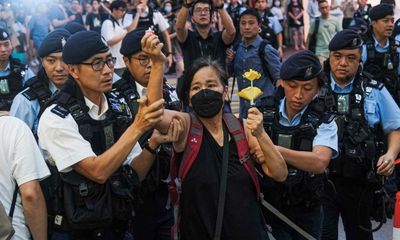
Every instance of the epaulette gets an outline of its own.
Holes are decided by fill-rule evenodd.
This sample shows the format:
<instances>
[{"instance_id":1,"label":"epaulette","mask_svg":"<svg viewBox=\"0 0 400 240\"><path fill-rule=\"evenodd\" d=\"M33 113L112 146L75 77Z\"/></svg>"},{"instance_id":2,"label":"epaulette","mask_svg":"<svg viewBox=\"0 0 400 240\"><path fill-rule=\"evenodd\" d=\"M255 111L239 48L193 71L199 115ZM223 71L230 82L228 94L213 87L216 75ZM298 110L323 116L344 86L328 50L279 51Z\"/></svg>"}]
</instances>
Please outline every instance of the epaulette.
<instances>
[{"instance_id":1,"label":"epaulette","mask_svg":"<svg viewBox=\"0 0 400 240\"><path fill-rule=\"evenodd\" d=\"M69 113L69 111L63 107L59 105L56 105L52 110L51 108L51 112L61 117L61 118L65 118Z\"/></svg>"},{"instance_id":2,"label":"epaulette","mask_svg":"<svg viewBox=\"0 0 400 240\"><path fill-rule=\"evenodd\" d=\"M328 113L324 113L321 118L321 122L326 124L331 123L334 119L335 121L335 117L336 117L334 114Z\"/></svg>"},{"instance_id":3,"label":"epaulette","mask_svg":"<svg viewBox=\"0 0 400 240\"><path fill-rule=\"evenodd\" d=\"M30 101L31 101L37 98L37 94L29 87L27 89L22 92L22 95Z\"/></svg>"},{"instance_id":4,"label":"epaulette","mask_svg":"<svg viewBox=\"0 0 400 240\"><path fill-rule=\"evenodd\" d=\"M367 72L363 72L363 76L366 80L366 85L369 87L374 88L380 90L384 87L384 84L377 80L373 79L373 76Z\"/></svg>"}]
</instances>

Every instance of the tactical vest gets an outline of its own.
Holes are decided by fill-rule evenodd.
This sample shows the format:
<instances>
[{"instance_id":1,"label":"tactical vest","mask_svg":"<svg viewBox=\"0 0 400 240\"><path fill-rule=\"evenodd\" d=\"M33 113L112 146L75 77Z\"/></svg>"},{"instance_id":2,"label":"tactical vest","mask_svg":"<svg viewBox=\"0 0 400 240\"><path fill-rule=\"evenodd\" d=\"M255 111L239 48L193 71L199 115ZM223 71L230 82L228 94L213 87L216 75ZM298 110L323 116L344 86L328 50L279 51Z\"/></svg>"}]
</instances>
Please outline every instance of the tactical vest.
<instances>
[{"instance_id":1,"label":"tactical vest","mask_svg":"<svg viewBox=\"0 0 400 240\"><path fill-rule=\"evenodd\" d=\"M370 23L369 12L372 6L370 5L372 4L367 4L367 11L364 12L362 8L361 10L360 8L356 10L354 14L354 18L360 18L367 22L368 24Z\"/></svg>"},{"instance_id":2,"label":"tactical vest","mask_svg":"<svg viewBox=\"0 0 400 240\"><path fill-rule=\"evenodd\" d=\"M399 64L399 54L397 51L397 44L393 38L389 38L389 48L387 52L383 53L376 51L374 44L374 40L371 35L366 42L367 56L367 60L364 65L364 70L369 73L372 74L373 78L382 82L396 101L399 106L400 102L400 86L399 79L397 71Z\"/></svg>"},{"instance_id":3,"label":"tactical vest","mask_svg":"<svg viewBox=\"0 0 400 240\"><path fill-rule=\"evenodd\" d=\"M20 63L19 60L11 58L9 59L10 65L10 75L6 76L0 77L0 111L9 111L12 104L14 98L17 94L23 90L23 86L22 82L25 75L25 66Z\"/></svg>"},{"instance_id":4,"label":"tactical vest","mask_svg":"<svg viewBox=\"0 0 400 240\"><path fill-rule=\"evenodd\" d=\"M61 185L57 190L60 194L62 205L62 209L49 209L49 216L55 210L55 218L54 223L65 230L73 232L77 230L96 231L103 228L109 228L112 223L121 223L121 226L134 218L134 196L140 182L137 175L130 166L121 166L103 185L90 180L73 170L67 173L58 173ZM85 103L83 96L78 86L72 80L68 80L64 88L52 102L58 104L50 111L63 119L70 114L74 119L79 127L79 131L83 138L90 143L93 151L96 155L100 155L108 149L116 142L126 129L130 122L130 118L126 111L126 107L123 106L123 101L119 102L108 99L109 109L104 120L93 120L88 113L88 108Z\"/></svg>"},{"instance_id":5,"label":"tactical vest","mask_svg":"<svg viewBox=\"0 0 400 240\"><path fill-rule=\"evenodd\" d=\"M156 26L153 21L154 12L158 10L154 10L152 7L148 6L149 12L146 17L144 17L140 16L139 19L137 27L137 29L144 29L146 30L150 28L151 29L160 37L162 38L162 36L159 31L159 27L157 23ZM132 18L134 18L137 13L136 9L132 10Z\"/></svg>"},{"instance_id":6,"label":"tactical vest","mask_svg":"<svg viewBox=\"0 0 400 240\"><path fill-rule=\"evenodd\" d=\"M339 150L339 157L331 160L329 167L330 176L336 176L357 179L362 181L366 180L372 182L376 181L375 176L376 162L383 150L383 144L382 140L383 136L382 129L378 126L370 127L365 117L364 106L366 96L371 93L373 88L381 90L384 85L374 80L367 75L363 74L357 76L353 83L353 88L351 92L346 94L335 93L330 89L328 94L334 103L330 111L336 115L336 121L338 128Z\"/></svg>"},{"instance_id":7,"label":"tactical vest","mask_svg":"<svg viewBox=\"0 0 400 240\"><path fill-rule=\"evenodd\" d=\"M299 125L290 127L284 126L279 123L280 116L279 109L279 104L281 100L280 96L268 97L263 101L265 105L261 108L263 115L264 128L270 137L274 144L290 149L298 151L307 151L311 152L313 148L313 141L317 133L318 127L323 123L331 123L334 119L334 115L325 113L325 96L321 95L311 102L302 116ZM303 171L296 168L288 164L288 175L286 180L282 183L274 181L265 175L263 183L264 189L268 189L268 196L265 198L270 201L273 205L279 209L285 206L299 206L309 208L314 208L320 204L320 199L323 188L323 174L316 174Z\"/></svg>"},{"instance_id":8,"label":"tactical vest","mask_svg":"<svg viewBox=\"0 0 400 240\"><path fill-rule=\"evenodd\" d=\"M27 87L27 88L23 93L22 91L22 95L30 101L36 100L37 99L41 109L45 105L47 101L51 98L52 94L49 88L49 80L43 68L41 68L38 73L37 76L31 78L25 83L25 87Z\"/></svg>"},{"instance_id":9,"label":"tactical vest","mask_svg":"<svg viewBox=\"0 0 400 240\"><path fill-rule=\"evenodd\" d=\"M233 21L234 25L236 29L239 29L239 24L240 10L242 6L239 4L238 3L236 7L233 7L230 3L226 9L228 13Z\"/></svg>"},{"instance_id":10,"label":"tactical vest","mask_svg":"<svg viewBox=\"0 0 400 240\"><path fill-rule=\"evenodd\" d=\"M169 142L161 145L160 151L158 153L151 169L143 181L138 195L140 203L147 193L155 192L159 186L160 180L168 178L169 168L169 161L171 157L172 146ZM132 122L138 111L139 106L138 99L140 99L140 95L137 91L135 81L127 69L123 74L121 79L117 81L113 84L113 88L111 92L107 94L111 99L118 98L123 98L129 107L131 114ZM179 111L180 109L180 102L171 97L171 92L175 90L164 82L163 89L164 102L164 108ZM153 132L153 128L145 133L140 137L139 142L142 147L147 143Z\"/></svg>"},{"instance_id":11,"label":"tactical vest","mask_svg":"<svg viewBox=\"0 0 400 240\"><path fill-rule=\"evenodd\" d=\"M270 20L269 21L269 17L271 17L274 15L269 11L265 11L262 20L261 27L261 31L260 36L264 39L268 40L275 49L279 48L278 47L277 37L275 33L273 27L272 29L272 24Z\"/></svg>"}]
</instances>

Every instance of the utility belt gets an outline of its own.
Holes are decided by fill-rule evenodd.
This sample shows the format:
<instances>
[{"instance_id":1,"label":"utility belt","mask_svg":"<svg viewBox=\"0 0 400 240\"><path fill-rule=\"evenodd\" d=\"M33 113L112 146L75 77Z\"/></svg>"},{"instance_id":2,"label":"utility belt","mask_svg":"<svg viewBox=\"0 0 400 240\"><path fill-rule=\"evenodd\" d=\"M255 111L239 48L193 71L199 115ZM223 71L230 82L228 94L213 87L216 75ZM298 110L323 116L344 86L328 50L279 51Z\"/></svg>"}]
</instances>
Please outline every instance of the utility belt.
<instances>
[{"instance_id":1,"label":"utility belt","mask_svg":"<svg viewBox=\"0 0 400 240\"><path fill-rule=\"evenodd\" d=\"M269 178L265 178L262 182L263 188L267 189L268 193L264 198L279 210L281 210L287 207L299 207L303 208L312 209L320 205L320 200L324 187L323 178L323 174L315 174L309 173L299 170L295 168L289 167L287 179L283 183L276 182Z\"/></svg>"},{"instance_id":2,"label":"utility belt","mask_svg":"<svg viewBox=\"0 0 400 240\"><path fill-rule=\"evenodd\" d=\"M78 231L101 231L110 227L111 224L116 223L126 224L134 218L134 207L135 195L140 183L138 177L129 165L124 165L117 170L103 185L92 181L73 171L66 173L59 173L60 184L59 191L60 194L58 200L63 204L62 211L59 205L55 216L49 216L49 229L60 230L70 233ZM54 208L48 211L53 212Z\"/></svg>"}]
</instances>

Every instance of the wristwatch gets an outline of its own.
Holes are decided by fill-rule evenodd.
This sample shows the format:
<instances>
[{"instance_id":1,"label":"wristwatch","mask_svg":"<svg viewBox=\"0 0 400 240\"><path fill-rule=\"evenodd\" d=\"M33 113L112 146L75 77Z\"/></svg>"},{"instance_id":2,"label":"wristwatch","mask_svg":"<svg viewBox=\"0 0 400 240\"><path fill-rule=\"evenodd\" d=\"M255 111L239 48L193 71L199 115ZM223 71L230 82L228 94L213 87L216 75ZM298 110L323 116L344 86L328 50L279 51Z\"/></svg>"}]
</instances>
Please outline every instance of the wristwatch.
<instances>
[{"instance_id":1,"label":"wristwatch","mask_svg":"<svg viewBox=\"0 0 400 240\"><path fill-rule=\"evenodd\" d=\"M152 154L155 155L160 151L161 145L160 145L154 149L153 149L149 146L149 142L146 142L144 146L144 148Z\"/></svg>"}]
</instances>

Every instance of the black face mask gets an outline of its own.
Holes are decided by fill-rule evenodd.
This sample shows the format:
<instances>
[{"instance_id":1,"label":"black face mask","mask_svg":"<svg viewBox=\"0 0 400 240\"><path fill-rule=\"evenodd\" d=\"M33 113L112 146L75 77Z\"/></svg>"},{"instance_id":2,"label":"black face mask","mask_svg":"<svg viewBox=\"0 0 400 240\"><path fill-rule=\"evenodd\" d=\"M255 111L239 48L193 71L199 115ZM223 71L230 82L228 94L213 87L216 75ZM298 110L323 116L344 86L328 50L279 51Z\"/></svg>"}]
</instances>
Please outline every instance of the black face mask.
<instances>
[{"instance_id":1,"label":"black face mask","mask_svg":"<svg viewBox=\"0 0 400 240\"><path fill-rule=\"evenodd\" d=\"M208 89L204 89L192 96L191 101L194 112L199 116L205 118L210 118L215 116L221 109L223 105L223 95L219 92Z\"/></svg>"}]
</instances>

